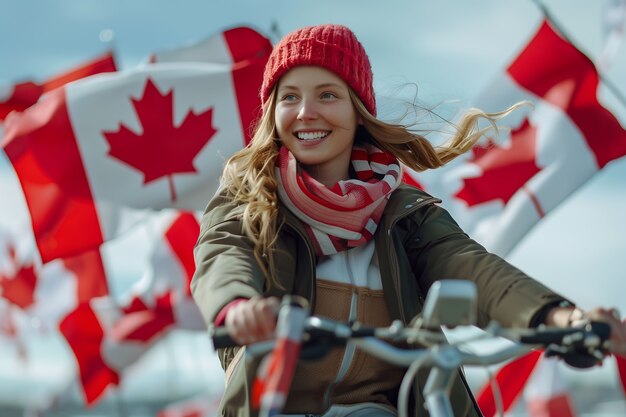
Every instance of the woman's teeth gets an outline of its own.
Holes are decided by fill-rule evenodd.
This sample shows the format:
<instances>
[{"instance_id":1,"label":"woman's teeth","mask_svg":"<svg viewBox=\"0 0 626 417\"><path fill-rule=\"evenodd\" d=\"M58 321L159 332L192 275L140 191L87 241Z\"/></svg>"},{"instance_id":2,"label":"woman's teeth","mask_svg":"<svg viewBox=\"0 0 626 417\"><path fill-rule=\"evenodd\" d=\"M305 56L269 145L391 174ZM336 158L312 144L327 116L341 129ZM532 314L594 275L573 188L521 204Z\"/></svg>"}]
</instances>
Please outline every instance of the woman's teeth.
<instances>
[{"instance_id":1,"label":"woman's teeth","mask_svg":"<svg viewBox=\"0 0 626 417\"><path fill-rule=\"evenodd\" d=\"M298 139L307 141L312 140L316 140L321 139L325 137L330 133L328 132L297 132L297 135Z\"/></svg>"}]
</instances>

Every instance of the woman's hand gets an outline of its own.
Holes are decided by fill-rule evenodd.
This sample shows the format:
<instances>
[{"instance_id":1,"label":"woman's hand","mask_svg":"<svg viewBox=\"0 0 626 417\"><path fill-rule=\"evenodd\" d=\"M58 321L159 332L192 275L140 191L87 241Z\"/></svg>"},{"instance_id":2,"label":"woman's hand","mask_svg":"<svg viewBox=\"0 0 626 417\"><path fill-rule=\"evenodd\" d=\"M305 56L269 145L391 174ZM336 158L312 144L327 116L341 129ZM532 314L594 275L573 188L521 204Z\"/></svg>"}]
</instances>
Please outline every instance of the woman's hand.
<instances>
[{"instance_id":1,"label":"woman's hand","mask_svg":"<svg viewBox=\"0 0 626 417\"><path fill-rule=\"evenodd\" d=\"M587 311L578 308L568 307L558 307L551 310L548 315L546 321L547 325L562 327L567 327L576 326L588 320L608 323L611 330L611 352L622 356L626 356L626 319L621 318L617 309L597 307Z\"/></svg>"},{"instance_id":2,"label":"woman's hand","mask_svg":"<svg viewBox=\"0 0 626 417\"><path fill-rule=\"evenodd\" d=\"M269 339L273 337L278 312L280 304L280 300L275 297L266 298L256 297L251 298L251 299L239 302L228 310L225 321L225 324L230 335L236 342L242 345L253 343Z\"/></svg>"},{"instance_id":3,"label":"woman's hand","mask_svg":"<svg viewBox=\"0 0 626 417\"><path fill-rule=\"evenodd\" d=\"M614 308L608 309L598 307L583 313L584 318L593 321L605 322L609 324L611 329L611 352L622 356L626 356L626 319L621 319L618 311ZM573 320L572 325L577 324Z\"/></svg>"}]
</instances>

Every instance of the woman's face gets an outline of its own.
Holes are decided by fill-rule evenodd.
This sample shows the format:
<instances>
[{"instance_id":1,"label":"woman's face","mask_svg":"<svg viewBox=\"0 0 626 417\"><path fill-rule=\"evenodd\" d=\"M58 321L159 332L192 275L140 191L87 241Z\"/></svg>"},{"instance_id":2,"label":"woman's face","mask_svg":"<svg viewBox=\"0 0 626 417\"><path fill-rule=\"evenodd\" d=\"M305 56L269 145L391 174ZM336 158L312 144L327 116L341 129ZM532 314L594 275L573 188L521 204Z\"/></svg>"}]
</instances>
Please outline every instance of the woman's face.
<instances>
[{"instance_id":1,"label":"woman's face","mask_svg":"<svg viewBox=\"0 0 626 417\"><path fill-rule=\"evenodd\" d=\"M300 66L292 69L282 76L278 84L276 97L275 120L277 132L282 144L288 148L307 171L319 181L328 186L332 186L339 180L348 179L350 158L358 119L357 114L351 101L347 84L339 77L333 73L320 67L308 66Z\"/></svg>"}]
</instances>

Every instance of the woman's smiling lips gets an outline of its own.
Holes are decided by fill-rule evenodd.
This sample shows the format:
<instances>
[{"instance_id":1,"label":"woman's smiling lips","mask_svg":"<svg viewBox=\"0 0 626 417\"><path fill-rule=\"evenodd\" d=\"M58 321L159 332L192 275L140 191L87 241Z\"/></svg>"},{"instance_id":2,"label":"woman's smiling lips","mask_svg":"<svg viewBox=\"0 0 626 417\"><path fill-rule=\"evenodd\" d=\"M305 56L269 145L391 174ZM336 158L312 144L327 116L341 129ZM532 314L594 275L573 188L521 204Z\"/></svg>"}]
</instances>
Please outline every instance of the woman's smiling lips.
<instances>
[{"instance_id":1,"label":"woman's smiling lips","mask_svg":"<svg viewBox=\"0 0 626 417\"><path fill-rule=\"evenodd\" d=\"M296 136L299 140L304 141L310 141L312 142L321 140L327 137L331 132L327 130L316 130L314 131L310 130L305 131L298 131L294 132L294 136Z\"/></svg>"}]
</instances>

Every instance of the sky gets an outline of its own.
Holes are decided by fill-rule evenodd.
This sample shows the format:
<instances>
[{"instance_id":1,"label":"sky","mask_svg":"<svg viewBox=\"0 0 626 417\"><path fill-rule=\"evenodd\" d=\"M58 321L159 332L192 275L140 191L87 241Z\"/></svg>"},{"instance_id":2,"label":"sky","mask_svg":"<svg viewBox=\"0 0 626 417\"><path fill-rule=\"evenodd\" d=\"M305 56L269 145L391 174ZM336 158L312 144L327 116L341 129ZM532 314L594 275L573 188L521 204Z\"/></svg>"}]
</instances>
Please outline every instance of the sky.
<instances>
[{"instance_id":1,"label":"sky","mask_svg":"<svg viewBox=\"0 0 626 417\"><path fill-rule=\"evenodd\" d=\"M274 40L299 26L331 22L345 24L353 29L367 50L373 67L376 90L382 113L392 112L396 98L417 96L418 102L437 107L445 115L467 105L482 92L492 78L503 69L533 32L542 15L537 4L530 0L437 0L397 0L386 2L371 0L336 1L332 0L221 1L187 0L176 2L164 0L71 0L47 1L22 0L3 2L0 20L0 97L4 86L30 79L40 81L112 48L120 69L130 68L143 61L150 53L196 42L224 29L239 25L249 25ZM537 225L506 259L585 307L600 305L615 306L626 313L626 219L626 157L611 163ZM609 1L563 0L544 0L543 4L573 42L593 60L600 57L603 47L602 15ZM626 96L626 46L621 46L614 61L602 75L622 96ZM622 125L626 125L626 107L608 99ZM15 392L1 387L11 380L0 365L0 392ZM127 275L133 277L141 273L129 262ZM611 371L608 366L597 372L599 382ZM39 349L62 353L63 346ZM69 358L59 362L68 365Z\"/></svg>"}]
</instances>

